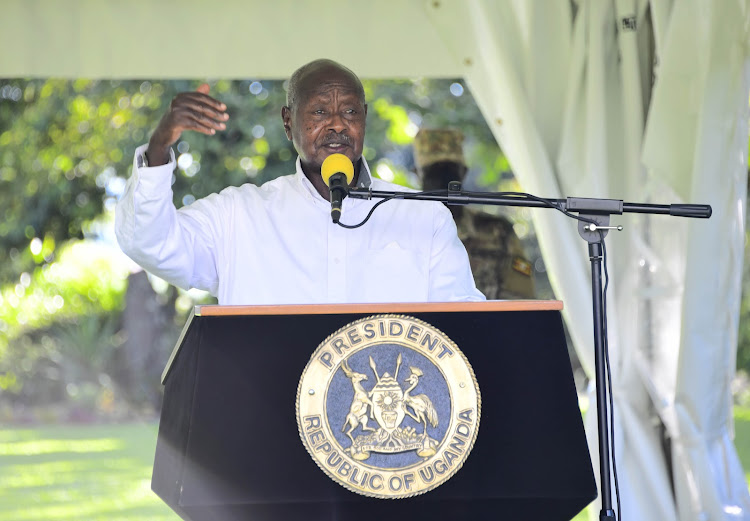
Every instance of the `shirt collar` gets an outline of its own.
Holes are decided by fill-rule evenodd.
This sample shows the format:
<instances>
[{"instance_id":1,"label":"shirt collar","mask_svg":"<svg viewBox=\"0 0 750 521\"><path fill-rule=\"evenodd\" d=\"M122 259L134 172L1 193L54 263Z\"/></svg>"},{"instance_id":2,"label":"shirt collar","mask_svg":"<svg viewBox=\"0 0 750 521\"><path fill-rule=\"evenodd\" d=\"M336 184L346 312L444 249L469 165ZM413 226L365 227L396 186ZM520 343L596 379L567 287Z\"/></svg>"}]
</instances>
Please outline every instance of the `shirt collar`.
<instances>
[{"instance_id":1,"label":"shirt collar","mask_svg":"<svg viewBox=\"0 0 750 521\"><path fill-rule=\"evenodd\" d=\"M323 201L323 198L319 195L317 191L310 181L304 173L301 167L301 160L298 155L295 164L296 171L295 176L306 191L314 200L319 200ZM366 189L371 187L372 183L372 177L367 160L363 157L361 159L363 168L360 171L357 184L357 188L361 188Z\"/></svg>"}]
</instances>

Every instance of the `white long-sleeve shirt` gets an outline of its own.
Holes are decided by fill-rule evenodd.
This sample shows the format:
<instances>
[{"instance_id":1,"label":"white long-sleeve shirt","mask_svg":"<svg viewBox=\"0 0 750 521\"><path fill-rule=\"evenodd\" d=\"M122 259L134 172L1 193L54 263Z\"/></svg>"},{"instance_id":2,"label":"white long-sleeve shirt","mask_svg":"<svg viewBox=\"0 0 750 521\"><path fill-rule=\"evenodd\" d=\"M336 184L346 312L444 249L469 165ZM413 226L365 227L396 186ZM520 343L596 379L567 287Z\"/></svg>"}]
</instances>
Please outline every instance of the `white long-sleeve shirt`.
<instances>
[{"instance_id":1,"label":"white long-sleeve shirt","mask_svg":"<svg viewBox=\"0 0 750 521\"><path fill-rule=\"evenodd\" d=\"M123 251L146 270L182 288L193 287L206 290L218 297L219 304L289 304L402 302L484 300L483 295L475 287L466 251L458 238L451 214L440 202L393 200L383 203L364 226L351 230L332 224L330 216L330 203L321 197L303 173L298 158L295 174L278 178L259 187L251 184L225 189L177 210L172 201L171 179L175 164L173 152L169 164L153 167L139 167L134 159L133 173L116 208L116 235ZM377 201L345 198L342 207L342 223L353 224L360 222ZM364 159L361 173L375 190L401 190L405 188L372 177ZM145 145L136 150L136 158L145 151Z\"/></svg>"}]
</instances>

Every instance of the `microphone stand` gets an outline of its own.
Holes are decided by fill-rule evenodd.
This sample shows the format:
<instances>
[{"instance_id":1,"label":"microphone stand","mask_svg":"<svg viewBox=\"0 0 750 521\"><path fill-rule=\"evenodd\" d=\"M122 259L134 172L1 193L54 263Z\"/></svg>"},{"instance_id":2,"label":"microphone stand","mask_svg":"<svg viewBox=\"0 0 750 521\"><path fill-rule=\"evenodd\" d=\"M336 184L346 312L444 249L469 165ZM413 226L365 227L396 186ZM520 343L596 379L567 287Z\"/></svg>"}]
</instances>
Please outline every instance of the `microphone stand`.
<instances>
[{"instance_id":1,"label":"microphone stand","mask_svg":"<svg viewBox=\"0 0 750 521\"><path fill-rule=\"evenodd\" d=\"M543 199L523 194L498 194L490 192L463 192L459 181L449 183L447 191L413 192L380 191L358 188L348 188L348 196L359 199L401 199L439 201L451 205L464 205L473 204L546 208L555 208L567 214L574 212L578 214L578 233L587 242L591 267L592 306L594 333L596 397L601 498L602 506L599 517L600 521L616 521L617 517L612 505L611 482L611 447L608 428L609 423L607 395L607 338L606 317L603 304L602 265L604 239L610 229L622 230L622 226L610 226L610 218L612 214L633 213L662 214L681 217L709 218L712 212L711 205L691 204L661 204L627 203L620 200L587 198Z\"/></svg>"}]
</instances>

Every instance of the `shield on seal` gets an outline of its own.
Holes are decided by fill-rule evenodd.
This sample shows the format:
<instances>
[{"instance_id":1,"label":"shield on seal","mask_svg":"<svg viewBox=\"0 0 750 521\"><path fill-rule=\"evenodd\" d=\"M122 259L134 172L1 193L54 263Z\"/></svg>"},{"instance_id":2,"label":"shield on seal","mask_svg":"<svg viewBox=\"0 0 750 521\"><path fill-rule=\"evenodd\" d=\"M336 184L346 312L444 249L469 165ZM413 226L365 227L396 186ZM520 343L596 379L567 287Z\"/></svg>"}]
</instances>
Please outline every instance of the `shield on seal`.
<instances>
[{"instance_id":1,"label":"shield on seal","mask_svg":"<svg viewBox=\"0 0 750 521\"><path fill-rule=\"evenodd\" d=\"M373 407L374 416L380 427L390 434L399 427L405 416L405 411L403 401L403 391L396 379L385 373L380 379L371 392L371 399Z\"/></svg>"}]
</instances>

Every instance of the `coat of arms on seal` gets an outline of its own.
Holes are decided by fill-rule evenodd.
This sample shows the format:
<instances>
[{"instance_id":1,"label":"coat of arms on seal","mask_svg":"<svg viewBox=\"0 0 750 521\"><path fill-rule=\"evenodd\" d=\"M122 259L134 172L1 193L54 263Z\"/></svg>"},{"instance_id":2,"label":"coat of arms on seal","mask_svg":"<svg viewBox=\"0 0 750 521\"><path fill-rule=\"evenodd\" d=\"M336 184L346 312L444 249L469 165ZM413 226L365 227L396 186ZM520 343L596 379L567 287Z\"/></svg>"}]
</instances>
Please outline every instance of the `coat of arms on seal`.
<instances>
[{"instance_id":1,"label":"coat of arms on seal","mask_svg":"<svg viewBox=\"0 0 750 521\"><path fill-rule=\"evenodd\" d=\"M350 323L322 342L313 354L301 377L297 398L297 422L303 443L315 461L332 479L348 489L364 495L382 498L405 498L429 491L446 481L460 469L473 447L478 432L481 408L479 388L472 369L462 352L446 335L430 325L413 317L392 315L377 315Z\"/></svg>"}]
</instances>

